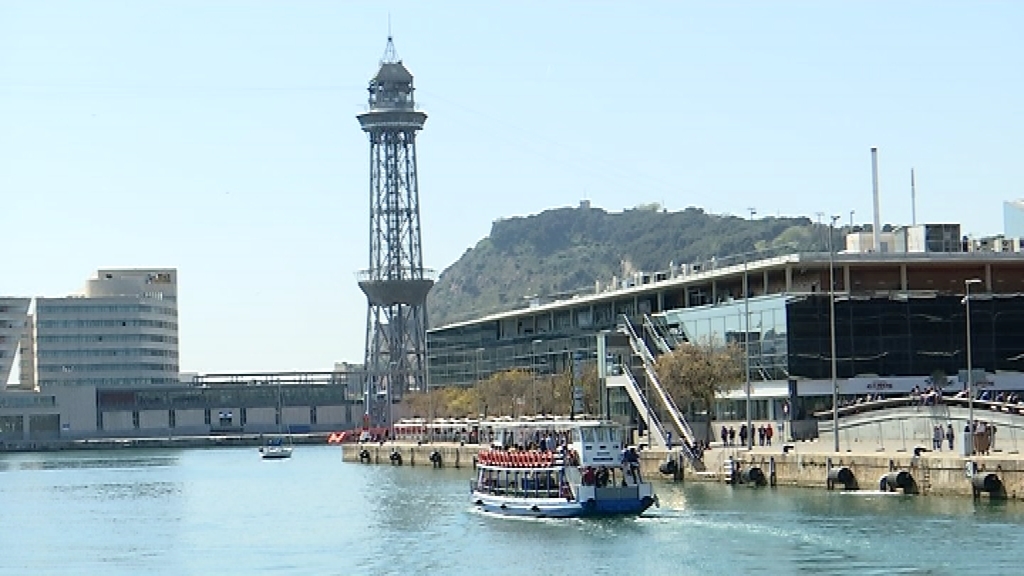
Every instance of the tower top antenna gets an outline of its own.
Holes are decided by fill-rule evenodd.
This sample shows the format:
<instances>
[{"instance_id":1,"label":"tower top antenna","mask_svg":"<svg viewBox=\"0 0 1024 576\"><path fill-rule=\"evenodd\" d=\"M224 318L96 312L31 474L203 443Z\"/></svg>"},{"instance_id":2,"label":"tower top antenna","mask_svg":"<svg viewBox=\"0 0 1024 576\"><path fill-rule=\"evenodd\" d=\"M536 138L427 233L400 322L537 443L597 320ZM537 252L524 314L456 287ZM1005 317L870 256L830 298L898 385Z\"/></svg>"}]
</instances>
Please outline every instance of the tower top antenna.
<instances>
[{"instance_id":1,"label":"tower top antenna","mask_svg":"<svg viewBox=\"0 0 1024 576\"><path fill-rule=\"evenodd\" d=\"M391 18L389 12L388 17L388 26L387 43L386 48L381 60L381 64L388 63L397 63L401 61L398 57L396 49L393 42L393 37L391 27Z\"/></svg>"}]
</instances>

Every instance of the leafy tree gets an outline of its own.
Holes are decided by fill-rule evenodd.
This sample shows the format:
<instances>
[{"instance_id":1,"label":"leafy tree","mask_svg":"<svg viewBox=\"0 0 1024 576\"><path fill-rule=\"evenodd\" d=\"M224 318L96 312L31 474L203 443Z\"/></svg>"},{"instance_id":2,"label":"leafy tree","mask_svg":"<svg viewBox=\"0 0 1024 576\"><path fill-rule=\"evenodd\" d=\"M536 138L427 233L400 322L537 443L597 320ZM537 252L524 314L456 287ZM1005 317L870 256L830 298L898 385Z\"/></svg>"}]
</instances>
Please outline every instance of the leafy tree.
<instances>
[{"instance_id":1,"label":"leafy tree","mask_svg":"<svg viewBox=\"0 0 1024 576\"><path fill-rule=\"evenodd\" d=\"M680 345L671 352L660 356L655 367L658 378L667 391L676 401L677 405L693 404L708 413L707 425L709 434L713 402L716 395L738 388L744 379L744 362L743 351L738 345L715 346L710 342L694 344L688 343Z\"/></svg>"},{"instance_id":2,"label":"leafy tree","mask_svg":"<svg viewBox=\"0 0 1024 576\"><path fill-rule=\"evenodd\" d=\"M509 416L516 417L533 413L535 403L538 414L569 415L571 408L571 388L573 381L568 373L546 376L536 376L527 370L515 369L493 374L476 386L435 388L428 393L410 393L403 398L399 412L413 417L432 418L452 418L475 417L485 414L489 417ZM600 397L596 366L590 363L574 383L583 389L583 412L596 415L600 405Z\"/></svg>"},{"instance_id":3,"label":"leafy tree","mask_svg":"<svg viewBox=\"0 0 1024 576\"><path fill-rule=\"evenodd\" d=\"M930 378L930 383L935 386L941 390L945 388L948 384L948 379L947 375L945 371L941 369L937 369L931 373Z\"/></svg>"}]
</instances>

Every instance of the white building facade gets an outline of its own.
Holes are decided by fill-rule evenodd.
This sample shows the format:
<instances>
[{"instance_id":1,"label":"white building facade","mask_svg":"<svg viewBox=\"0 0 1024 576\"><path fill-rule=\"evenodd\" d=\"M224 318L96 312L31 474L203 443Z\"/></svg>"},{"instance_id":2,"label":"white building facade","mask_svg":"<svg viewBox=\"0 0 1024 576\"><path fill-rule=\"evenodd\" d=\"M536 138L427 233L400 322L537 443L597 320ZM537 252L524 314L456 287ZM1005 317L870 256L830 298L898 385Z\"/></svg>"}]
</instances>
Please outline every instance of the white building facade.
<instances>
[{"instance_id":1,"label":"white building facade","mask_svg":"<svg viewBox=\"0 0 1024 576\"><path fill-rule=\"evenodd\" d=\"M30 299L24 298L0 297L0 390L5 388L10 378L14 361L23 337L28 326Z\"/></svg>"},{"instance_id":2,"label":"white building facade","mask_svg":"<svg viewBox=\"0 0 1024 576\"><path fill-rule=\"evenodd\" d=\"M1024 199L1004 201L1003 211L1004 215L1004 236L1008 238L1024 238Z\"/></svg>"},{"instance_id":3,"label":"white building facade","mask_svg":"<svg viewBox=\"0 0 1024 576\"><path fill-rule=\"evenodd\" d=\"M83 295L63 298L37 298L34 317L34 376L36 386L41 390L57 387L82 386L109 388L177 385L179 381L177 288L175 269L131 269L127 270L99 270L94 278L88 280Z\"/></svg>"}]
</instances>

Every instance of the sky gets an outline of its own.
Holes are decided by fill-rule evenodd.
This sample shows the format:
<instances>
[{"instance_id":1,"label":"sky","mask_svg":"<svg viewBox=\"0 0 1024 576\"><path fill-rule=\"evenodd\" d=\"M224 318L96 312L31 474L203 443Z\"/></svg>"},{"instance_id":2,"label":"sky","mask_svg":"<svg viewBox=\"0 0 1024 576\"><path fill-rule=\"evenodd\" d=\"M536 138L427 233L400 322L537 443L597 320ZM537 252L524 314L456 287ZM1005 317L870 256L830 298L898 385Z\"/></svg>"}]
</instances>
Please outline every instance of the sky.
<instances>
[{"instance_id":1,"label":"sky","mask_svg":"<svg viewBox=\"0 0 1024 576\"><path fill-rule=\"evenodd\" d=\"M917 171L917 222L960 222L966 235L1002 233L1002 201L1024 196L1019 166L1024 154L1024 3L915 1L639 2L392 2L176 0L172 2L0 0L0 230L5 241L0 296L61 296L79 291L94 270L105 267L177 267L179 274L180 365L183 371L213 372L329 370L335 361L362 362L367 306L354 274L369 262L368 143L354 116L366 109L366 87L385 49L389 22L398 54L415 77L417 101L429 118L417 141L423 253L426 265L441 272L488 234L493 220L589 201L611 212L656 201L674 212L693 205L718 214L815 217L817 212L871 222L870 146L879 146L882 222L907 225L911 218L909 170Z\"/></svg>"}]
</instances>

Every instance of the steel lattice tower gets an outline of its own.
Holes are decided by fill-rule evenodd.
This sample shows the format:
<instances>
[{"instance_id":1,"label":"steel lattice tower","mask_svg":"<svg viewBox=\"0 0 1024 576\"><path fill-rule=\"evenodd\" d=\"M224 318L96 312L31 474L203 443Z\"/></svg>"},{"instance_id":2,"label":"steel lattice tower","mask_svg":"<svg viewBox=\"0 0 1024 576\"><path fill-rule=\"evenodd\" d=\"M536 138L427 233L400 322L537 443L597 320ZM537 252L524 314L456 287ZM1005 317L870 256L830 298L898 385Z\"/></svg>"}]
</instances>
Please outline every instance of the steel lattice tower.
<instances>
[{"instance_id":1,"label":"steel lattice tower","mask_svg":"<svg viewBox=\"0 0 1024 576\"><path fill-rule=\"evenodd\" d=\"M370 146L370 177L369 181L370 231L369 268L359 273L359 286L367 297L368 304L365 347L366 389L366 413L375 425L392 425L390 406L409 390L425 390L427 358L426 353L426 334L427 324L426 297L433 284L433 273L423 267L415 139L416 133L423 128L427 114L415 109L413 77L398 58L390 35L377 74L369 81L369 110L357 116L363 131L368 134Z\"/></svg>"}]
</instances>

